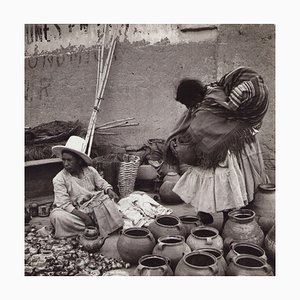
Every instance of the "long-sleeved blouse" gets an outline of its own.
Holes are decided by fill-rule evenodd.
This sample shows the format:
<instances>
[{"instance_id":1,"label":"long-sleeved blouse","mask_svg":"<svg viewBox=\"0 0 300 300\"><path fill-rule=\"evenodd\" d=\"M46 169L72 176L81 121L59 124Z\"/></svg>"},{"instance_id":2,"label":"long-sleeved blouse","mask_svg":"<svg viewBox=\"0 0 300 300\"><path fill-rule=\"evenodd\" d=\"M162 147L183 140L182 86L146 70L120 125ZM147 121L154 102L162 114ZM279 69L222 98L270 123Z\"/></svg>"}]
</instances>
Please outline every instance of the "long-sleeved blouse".
<instances>
[{"instance_id":1,"label":"long-sleeved blouse","mask_svg":"<svg viewBox=\"0 0 300 300\"><path fill-rule=\"evenodd\" d=\"M78 178L73 176L68 172L64 169L59 172L53 179L54 193L54 207L63 209L68 212L72 212L73 209L78 207L84 202L89 200L96 194L100 192L106 193L108 189L113 187L105 180L101 177L95 168L89 166L84 168L83 169L83 174L82 178Z\"/></svg>"}]
</instances>

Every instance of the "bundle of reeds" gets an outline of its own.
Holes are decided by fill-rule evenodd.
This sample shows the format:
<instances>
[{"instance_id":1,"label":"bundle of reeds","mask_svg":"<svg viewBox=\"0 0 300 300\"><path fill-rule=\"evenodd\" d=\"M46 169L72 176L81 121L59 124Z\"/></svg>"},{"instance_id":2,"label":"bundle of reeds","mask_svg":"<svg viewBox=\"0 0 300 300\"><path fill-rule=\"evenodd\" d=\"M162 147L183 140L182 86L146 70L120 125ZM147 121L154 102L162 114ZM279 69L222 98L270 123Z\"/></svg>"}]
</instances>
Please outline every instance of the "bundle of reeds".
<instances>
[{"instance_id":1,"label":"bundle of reeds","mask_svg":"<svg viewBox=\"0 0 300 300\"><path fill-rule=\"evenodd\" d=\"M107 32L107 26L105 23L104 27L104 31L101 46L99 46L98 51L97 77L96 86L95 101L92 113L89 124L87 130L85 141L85 147L84 151L90 156L95 130L97 130L97 134L106 135L118 135L114 132L107 131L107 129L124 127L131 126L136 126L140 124L136 123L130 123L127 121L135 119L133 118L128 118L109 122L96 127L97 114L99 111L101 103L103 99L104 92L108 77L116 44L116 37L119 26L117 25L111 26L112 29L108 43L108 52L104 63L104 50L106 42Z\"/></svg>"}]
</instances>

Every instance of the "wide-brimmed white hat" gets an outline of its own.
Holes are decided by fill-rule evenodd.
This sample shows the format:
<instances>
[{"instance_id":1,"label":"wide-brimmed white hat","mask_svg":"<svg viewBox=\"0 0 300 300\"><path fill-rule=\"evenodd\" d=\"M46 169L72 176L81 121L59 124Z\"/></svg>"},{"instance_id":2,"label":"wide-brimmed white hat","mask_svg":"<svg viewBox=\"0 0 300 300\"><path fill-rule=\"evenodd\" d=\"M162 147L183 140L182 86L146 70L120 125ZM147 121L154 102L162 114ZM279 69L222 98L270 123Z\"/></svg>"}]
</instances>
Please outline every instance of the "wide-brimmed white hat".
<instances>
[{"instance_id":1,"label":"wide-brimmed white hat","mask_svg":"<svg viewBox=\"0 0 300 300\"><path fill-rule=\"evenodd\" d=\"M92 159L86 154L84 153L85 145L85 140L82 138L78 136L71 136L68 140L65 146L61 145L53 146L52 149L53 154L60 158L62 158L62 151L64 150L68 150L78 155L89 165L92 163Z\"/></svg>"}]
</instances>

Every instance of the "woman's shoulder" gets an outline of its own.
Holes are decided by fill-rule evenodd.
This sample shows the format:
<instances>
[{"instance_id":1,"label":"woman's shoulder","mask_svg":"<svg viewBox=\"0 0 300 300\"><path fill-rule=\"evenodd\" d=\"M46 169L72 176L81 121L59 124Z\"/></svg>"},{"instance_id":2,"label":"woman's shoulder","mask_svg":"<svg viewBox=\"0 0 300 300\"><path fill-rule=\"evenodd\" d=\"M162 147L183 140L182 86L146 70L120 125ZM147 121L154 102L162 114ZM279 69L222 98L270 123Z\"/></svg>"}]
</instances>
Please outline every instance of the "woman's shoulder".
<instances>
[{"instance_id":1,"label":"woman's shoulder","mask_svg":"<svg viewBox=\"0 0 300 300\"><path fill-rule=\"evenodd\" d=\"M98 171L92 166L88 166L84 168L84 171L86 175L97 175L98 173Z\"/></svg>"},{"instance_id":2,"label":"woman's shoulder","mask_svg":"<svg viewBox=\"0 0 300 300\"><path fill-rule=\"evenodd\" d=\"M53 182L58 182L65 181L66 178L68 174L65 169L62 169L61 171L57 173L55 177L53 178Z\"/></svg>"}]
</instances>

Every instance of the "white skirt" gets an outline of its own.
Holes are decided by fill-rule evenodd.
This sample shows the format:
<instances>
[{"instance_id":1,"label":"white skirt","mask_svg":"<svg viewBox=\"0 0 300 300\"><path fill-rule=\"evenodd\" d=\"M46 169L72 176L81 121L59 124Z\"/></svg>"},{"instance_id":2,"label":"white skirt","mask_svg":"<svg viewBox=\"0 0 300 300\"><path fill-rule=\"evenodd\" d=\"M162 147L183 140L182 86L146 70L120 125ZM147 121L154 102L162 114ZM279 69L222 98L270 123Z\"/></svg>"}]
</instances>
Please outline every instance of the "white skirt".
<instances>
[{"instance_id":1,"label":"white skirt","mask_svg":"<svg viewBox=\"0 0 300 300\"><path fill-rule=\"evenodd\" d=\"M220 166L216 168L205 169L195 166L190 166L187 170L181 177L173 189L174 192L180 196L183 201L190 204L198 211L210 213L219 212L228 209L239 208L247 204L247 194L243 175L239 167L237 159L234 155L229 153L224 163Z\"/></svg>"}]
</instances>

